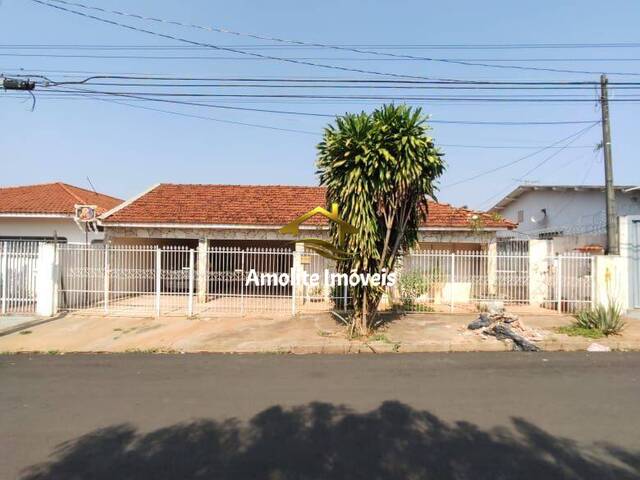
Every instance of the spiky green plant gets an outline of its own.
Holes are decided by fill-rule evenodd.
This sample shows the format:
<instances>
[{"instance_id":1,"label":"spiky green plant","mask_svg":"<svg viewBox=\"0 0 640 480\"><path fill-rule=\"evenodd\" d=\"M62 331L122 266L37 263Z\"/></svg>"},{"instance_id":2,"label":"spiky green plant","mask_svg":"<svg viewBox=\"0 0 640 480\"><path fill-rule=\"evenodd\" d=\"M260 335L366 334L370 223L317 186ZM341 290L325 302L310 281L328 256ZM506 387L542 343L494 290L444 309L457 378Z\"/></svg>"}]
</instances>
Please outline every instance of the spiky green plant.
<instances>
[{"instance_id":1,"label":"spiky green plant","mask_svg":"<svg viewBox=\"0 0 640 480\"><path fill-rule=\"evenodd\" d=\"M386 105L370 113L349 114L336 118L335 123L325 128L324 137L318 147L317 166L321 184L327 187L327 204L338 203L341 217L357 229L357 233L349 235L342 246L336 228L331 229L334 245L352 254L349 259L337 263L340 272L375 273L393 270L400 252L413 246L417 240L419 223L427 216L427 199L434 196L434 180L444 172L444 163L428 132L427 118L420 110L403 105ZM360 334L367 334L372 326L384 288L359 285L351 289L356 327Z\"/></svg>"},{"instance_id":2,"label":"spiky green plant","mask_svg":"<svg viewBox=\"0 0 640 480\"><path fill-rule=\"evenodd\" d=\"M608 305L598 305L590 309L579 312L576 316L575 326L586 329L596 330L607 336L620 333L626 324L622 317L622 311L619 305L611 301Z\"/></svg>"}]
</instances>

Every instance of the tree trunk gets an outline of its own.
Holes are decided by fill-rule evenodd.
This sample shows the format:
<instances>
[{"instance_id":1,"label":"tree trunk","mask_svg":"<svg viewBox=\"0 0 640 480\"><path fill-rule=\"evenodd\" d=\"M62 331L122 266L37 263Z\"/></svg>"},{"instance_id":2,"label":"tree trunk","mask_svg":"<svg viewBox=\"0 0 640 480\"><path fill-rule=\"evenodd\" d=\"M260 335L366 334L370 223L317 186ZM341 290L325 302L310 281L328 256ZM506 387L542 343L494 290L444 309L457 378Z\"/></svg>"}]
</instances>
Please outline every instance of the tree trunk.
<instances>
[{"instance_id":1,"label":"tree trunk","mask_svg":"<svg viewBox=\"0 0 640 480\"><path fill-rule=\"evenodd\" d=\"M367 292L366 287L363 287L362 298L362 313L361 315L359 333L362 335L368 335L368 303Z\"/></svg>"}]
</instances>

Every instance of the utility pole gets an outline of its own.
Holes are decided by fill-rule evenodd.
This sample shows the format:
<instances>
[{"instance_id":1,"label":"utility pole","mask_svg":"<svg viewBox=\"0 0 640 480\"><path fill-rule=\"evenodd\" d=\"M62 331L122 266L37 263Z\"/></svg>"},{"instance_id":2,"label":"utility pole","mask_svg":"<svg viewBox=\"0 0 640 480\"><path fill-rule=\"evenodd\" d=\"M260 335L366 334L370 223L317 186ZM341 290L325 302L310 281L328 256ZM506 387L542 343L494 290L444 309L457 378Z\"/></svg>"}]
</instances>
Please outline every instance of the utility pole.
<instances>
[{"instance_id":1,"label":"utility pole","mask_svg":"<svg viewBox=\"0 0 640 480\"><path fill-rule=\"evenodd\" d=\"M615 200L615 193L613 181L613 173L611 147L611 137L607 86L608 82L607 76L603 74L600 79L601 89L601 96L600 100L602 117L602 125L603 139L602 144L604 152L605 175L606 207L607 254L612 255L619 255L619 239Z\"/></svg>"}]
</instances>

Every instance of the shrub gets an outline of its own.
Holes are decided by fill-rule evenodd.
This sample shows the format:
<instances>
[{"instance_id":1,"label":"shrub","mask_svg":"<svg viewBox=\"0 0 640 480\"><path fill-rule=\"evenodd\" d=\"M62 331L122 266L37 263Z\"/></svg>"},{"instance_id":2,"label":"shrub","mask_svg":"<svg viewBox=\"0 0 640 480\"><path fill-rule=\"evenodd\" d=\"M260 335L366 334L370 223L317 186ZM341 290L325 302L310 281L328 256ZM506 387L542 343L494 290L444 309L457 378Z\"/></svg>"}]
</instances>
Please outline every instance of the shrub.
<instances>
[{"instance_id":1,"label":"shrub","mask_svg":"<svg viewBox=\"0 0 640 480\"><path fill-rule=\"evenodd\" d=\"M399 283L400 295L404 308L411 308L416 306L416 300L422 295L427 292L429 285L427 278L422 274L415 272L409 272L400 276Z\"/></svg>"},{"instance_id":2,"label":"shrub","mask_svg":"<svg viewBox=\"0 0 640 480\"><path fill-rule=\"evenodd\" d=\"M625 326L625 322L622 318L622 311L620 306L612 302L607 306L599 305L589 310L585 310L576 314L576 319L575 326L582 329L596 330L605 335L619 334Z\"/></svg>"}]
</instances>

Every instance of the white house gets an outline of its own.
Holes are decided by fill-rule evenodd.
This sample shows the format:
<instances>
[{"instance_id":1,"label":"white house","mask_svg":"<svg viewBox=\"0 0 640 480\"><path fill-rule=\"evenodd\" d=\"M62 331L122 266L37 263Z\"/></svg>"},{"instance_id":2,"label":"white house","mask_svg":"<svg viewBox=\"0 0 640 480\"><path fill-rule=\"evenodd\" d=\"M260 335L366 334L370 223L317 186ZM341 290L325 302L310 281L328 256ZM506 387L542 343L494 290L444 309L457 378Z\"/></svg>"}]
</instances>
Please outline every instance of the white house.
<instances>
[{"instance_id":1,"label":"white house","mask_svg":"<svg viewBox=\"0 0 640 480\"><path fill-rule=\"evenodd\" d=\"M78 207L90 207L99 215L113 208L122 202L120 199L59 182L43 184L0 188L0 240L52 240L55 236L60 242L71 243L90 243L102 240L104 236L102 229L96 222L82 222L77 217Z\"/></svg>"},{"instance_id":2,"label":"white house","mask_svg":"<svg viewBox=\"0 0 640 480\"><path fill-rule=\"evenodd\" d=\"M497 202L490 211L498 213L506 219L518 223L517 232L530 238L547 239L554 239L554 246L557 253L582 247L598 245L604 247L606 243L605 228L606 224L605 191L603 186L580 185L521 185ZM616 186L616 209L619 216L640 215L640 190L632 190L633 186Z\"/></svg>"}]
</instances>

